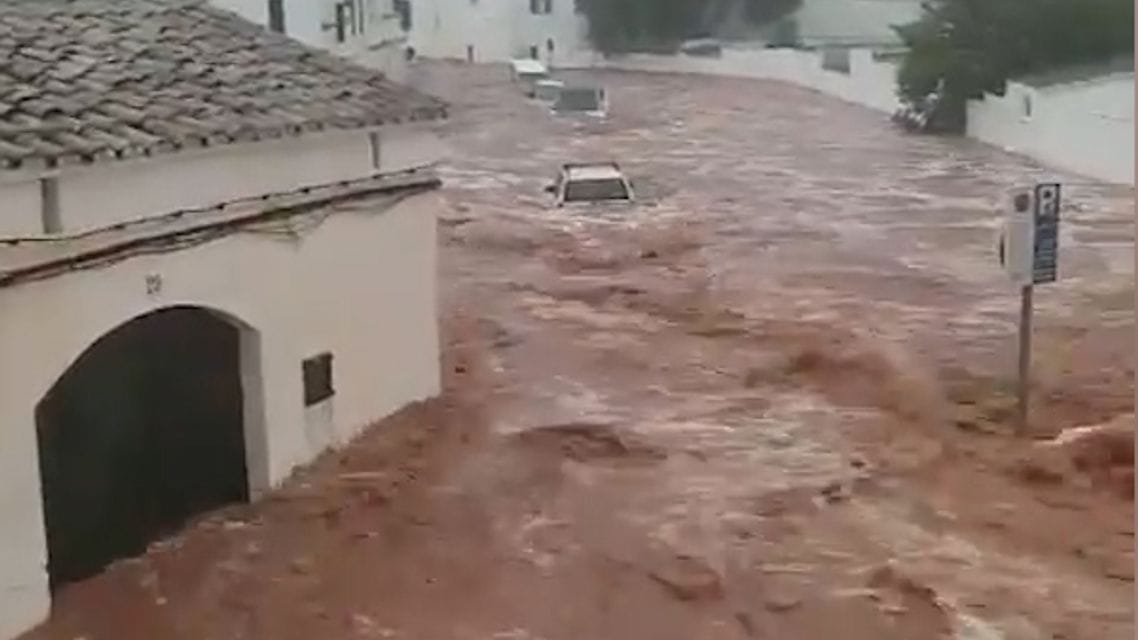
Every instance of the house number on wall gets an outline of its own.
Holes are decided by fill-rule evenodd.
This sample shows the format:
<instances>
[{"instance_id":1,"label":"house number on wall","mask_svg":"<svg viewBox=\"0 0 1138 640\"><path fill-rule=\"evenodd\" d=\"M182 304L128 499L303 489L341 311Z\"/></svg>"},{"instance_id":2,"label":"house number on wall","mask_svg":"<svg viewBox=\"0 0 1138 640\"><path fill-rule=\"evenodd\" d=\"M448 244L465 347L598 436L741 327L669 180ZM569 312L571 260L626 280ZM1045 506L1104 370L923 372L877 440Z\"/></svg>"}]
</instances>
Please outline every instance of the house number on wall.
<instances>
[{"instance_id":1,"label":"house number on wall","mask_svg":"<svg viewBox=\"0 0 1138 640\"><path fill-rule=\"evenodd\" d=\"M152 296L160 294L163 286L162 276L158 274L148 274L145 279L146 289L147 294Z\"/></svg>"}]
</instances>

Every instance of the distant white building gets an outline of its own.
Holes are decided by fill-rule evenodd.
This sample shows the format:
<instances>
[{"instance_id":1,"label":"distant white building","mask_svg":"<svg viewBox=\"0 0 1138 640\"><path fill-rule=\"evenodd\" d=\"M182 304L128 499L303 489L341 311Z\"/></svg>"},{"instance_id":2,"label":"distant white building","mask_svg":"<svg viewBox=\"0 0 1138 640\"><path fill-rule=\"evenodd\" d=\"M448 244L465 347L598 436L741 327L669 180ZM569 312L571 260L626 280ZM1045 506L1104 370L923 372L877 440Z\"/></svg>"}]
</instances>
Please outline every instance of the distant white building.
<instances>
[{"instance_id":1,"label":"distant white building","mask_svg":"<svg viewBox=\"0 0 1138 640\"><path fill-rule=\"evenodd\" d=\"M323 48L339 55L349 57L354 61L380 70L395 79L403 79L405 70L405 57L412 0L210 0L215 6L238 13L246 19L295 38L310 46Z\"/></svg>"},{"instance_id":2,"label":"distant white building","mask_svg":"<svg viewBox=\"0 0 1138 640\"><path fill-rule=\"evenodd\" d=\"M589 54L586 20L576 11L575 0L412 0L410 44L419 56L480 62L500 62L517 58L533 58L541 60L551 67L576 63Z\"/></svg>"},{"instance_id":3,"label":"distant white building","mask_svg":"<svg viewBox=\"0 0 1138 640\"><path fill-rule=\"evenodd\" d=\"M1029 156L1054 167L1113 183L1134 185L1134 147L1135 79L1132 59L1127 58L1105 64L1065 68L1008 82L1003 96L988 94L982 99L969 102L967 112L967 135L1000 147Z\"/></svg>"},{"instance_id":4,"label":"distant white building","mask_svg":"<svg viewBox=\"0 0 1138 640\"><path fill-rule=\"evenodd\" d=\"M431 127L447 114L443 103L395 84L374 71L268 31L199 0L0 0L0 391L0 640L37 625L49 612L52 590L100 572L110 562L144 552L148 544L208 509L254 499L287 478L293 470L403 406L438 394L440 382L436 290L437 141Z\"/></svg>"},{"instance_id":5,"label":"distant white building","mask_svg":"<svg viewBox=\"0 0 1138 640\"><path fill-rule=\"evenodd\" d=\"M922 0L803 0L802 7L790 17L795 23L800 43L806 46L831 47L876 47L900 44L900 39L893 27L913 22L921 17L922 11Z\"/></svg>"},{"instance_id":6,"label":"distant white building","mask_svg":"<svg viewBox=\"0 0 1138 640\"><path fill-rule=\"evenodd\" d=\"M744 42L757 40L783 46L801 46L813 48L836 47L890 47L900 44L900 39L893 27L910 23L918 19L922 13L922 0L803 0L797 10L769 24L755 27L745 19L745 10L741 0L737 0L729 14L722 17L717 29L725 39Z\"/></svg>"}]
</instances>

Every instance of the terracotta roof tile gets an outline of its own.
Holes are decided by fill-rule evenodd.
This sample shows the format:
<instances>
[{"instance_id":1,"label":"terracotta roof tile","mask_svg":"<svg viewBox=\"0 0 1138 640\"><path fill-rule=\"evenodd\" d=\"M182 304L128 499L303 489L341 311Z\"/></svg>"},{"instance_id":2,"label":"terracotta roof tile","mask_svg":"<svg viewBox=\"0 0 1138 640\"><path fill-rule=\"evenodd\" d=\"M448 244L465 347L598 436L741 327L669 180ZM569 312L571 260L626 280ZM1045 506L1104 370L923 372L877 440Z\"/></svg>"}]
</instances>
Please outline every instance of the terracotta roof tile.
<instances>
[{"instance_id":1,"label":"terracotta roof tile","mask_svg":"<svg viewBox=\"0 0 1138 640\"><path fill-rule=\"evenodd\" d=\"M381 74L271 32L199 0L0 0L0 169L106 159L174 151L188 147L294 135L331 128L349 129L445 117L444 103L388 81Z\"/></svg>"}]
</instances>

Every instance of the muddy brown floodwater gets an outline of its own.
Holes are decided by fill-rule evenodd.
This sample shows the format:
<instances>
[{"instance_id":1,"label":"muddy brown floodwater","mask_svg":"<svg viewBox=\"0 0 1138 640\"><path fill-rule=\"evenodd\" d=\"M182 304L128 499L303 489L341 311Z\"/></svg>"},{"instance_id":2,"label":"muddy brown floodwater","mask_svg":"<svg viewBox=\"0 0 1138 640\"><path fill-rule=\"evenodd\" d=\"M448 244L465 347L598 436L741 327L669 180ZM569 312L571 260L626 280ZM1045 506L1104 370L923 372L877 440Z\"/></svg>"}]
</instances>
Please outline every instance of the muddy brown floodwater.
<instances>
[{"instance_id":1,"label":"muddy brown floodwater","mask_svg":"<svg viewBox=\"0 0 1138 640\"><path fill-rule=\"evenodd\" d=\"M453 101L440 236L445 396L407 410L314 464L261 504L209 515L179 537L58 595L52 620L25 640L331 639L808 639L1113 640L1133 637L1133 416L1134 286L1133 192L1066 176L1061 283L1040 288L1032 438L1010 435L1015 295L994 264L995 214L1010 188L1052 175L1027 161L969 141L905 137L877 114L787 85L689 76L603 74L614 103L609 121L559 120L518 94L501 68L434 64L416 68L414 82ZM644 199L632 211L552 210L541 191L559 162L603 158L620 160ZM1079 451L1044 441L1074 426L1120 424L1115 440L1081 442Z\"/></svg>"}]
</instances>

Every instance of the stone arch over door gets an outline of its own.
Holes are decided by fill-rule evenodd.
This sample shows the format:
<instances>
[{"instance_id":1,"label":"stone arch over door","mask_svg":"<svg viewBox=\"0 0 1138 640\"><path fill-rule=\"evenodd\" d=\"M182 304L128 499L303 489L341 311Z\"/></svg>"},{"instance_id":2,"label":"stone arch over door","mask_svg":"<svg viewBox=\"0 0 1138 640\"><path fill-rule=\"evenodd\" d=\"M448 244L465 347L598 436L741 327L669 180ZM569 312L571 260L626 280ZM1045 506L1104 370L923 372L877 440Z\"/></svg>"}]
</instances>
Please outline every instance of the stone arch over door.
<instances>
[{"instance_id":1,"label":"stone arch over door","mask_svg":"<svg viewBox=\"0 0 1138 640\"><path fill-rule=\"evenodd\" d=\"M263 393L260 380L260 336L254 328L231 316L202 306L180 305L151 310L112 329L90 344L64 371L36 405L35 418L50 583L53 587L94 575L114 560L140 554L151 541L174 532L195 515L227 504L245 502L262 487L257 475L264 466Z\"/></svg>"}]
</instances>

